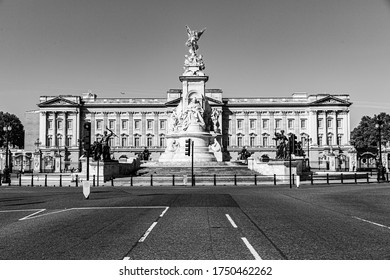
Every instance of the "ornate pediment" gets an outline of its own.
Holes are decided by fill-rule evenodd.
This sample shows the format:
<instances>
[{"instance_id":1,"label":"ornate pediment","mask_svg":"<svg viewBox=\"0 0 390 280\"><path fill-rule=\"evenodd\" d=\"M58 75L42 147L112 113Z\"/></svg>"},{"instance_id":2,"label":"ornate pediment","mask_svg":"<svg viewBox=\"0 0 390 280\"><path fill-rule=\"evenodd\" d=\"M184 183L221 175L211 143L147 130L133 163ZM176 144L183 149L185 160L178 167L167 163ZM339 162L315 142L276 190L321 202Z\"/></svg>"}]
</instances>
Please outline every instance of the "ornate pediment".
<instances>
[{"instance_id":1,"label":"ornate pediment","mask_svg":"<svg viewBox=\"0 0 390 280\"><path fill-rule=\"evenodd\" d=\"M321 99L315 101L310 104L311 105L346 105L348 106L352 104L351 102L345 100L332 96L329 95Z\"/></svg>"},{"instance_id":2,"label":"ornate pediment","mask_svg":"<svg viewBox=\"0 0 390 280\"><path fill-rule=\"evenodd\" d=\"M77 107L81 105L77 103L67 99L65 97L59 96L54 98L38 104L39 107L65 107L63 106L70 107Z\"/></svg>"}]
</instances>

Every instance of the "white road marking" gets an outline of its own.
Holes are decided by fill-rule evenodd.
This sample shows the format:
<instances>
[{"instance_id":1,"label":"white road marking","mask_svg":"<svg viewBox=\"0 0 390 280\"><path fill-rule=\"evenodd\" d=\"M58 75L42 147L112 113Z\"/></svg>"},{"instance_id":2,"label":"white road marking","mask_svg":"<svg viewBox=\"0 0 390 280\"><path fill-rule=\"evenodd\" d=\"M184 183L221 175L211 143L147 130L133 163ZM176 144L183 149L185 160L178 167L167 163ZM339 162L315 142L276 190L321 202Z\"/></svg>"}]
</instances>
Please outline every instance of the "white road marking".
<instances>
[{"instance_id":1,"label":"white road marking","mask_svg":"<svg viewBox=\"0 0 390 280\"><path fill-rule=\"evenodd\" d=\"M253 247L245 237L243 237L241 238L254 257L257 260L262 260L262 259Z\"/></svg>"},{"instance_id":2,"label":"white road marking","mask_svg":"<svg viewBox=\"0 0 390 280\"><path fill-rule=\"evenodd\" d=\"M385 225L384 225L374 222L367 220L354 216L352 216L352 217L361 221L363 221L377 226L382 227L389 229L390 229L390 227Z\"/></svg>"},{"instance_id":3,"label":"white road marking","mask_svg":"<svg viewBox=\"0 0 390 280\"><path fill-rule=\"evenodd\" d=\"M47 209L42 209L29 215L18 220L20 221L28 219L33 216L42 212L46 210Z\"/></svg>"},{"instance_id":4,"label":"white road marking","mask_svg":"<svg viewBox=\"0 0 390 280\"><path fill-rule=\"evenodd\" d=\"M225 214L227 218L231 224L234 228L237 228L237 226L233 220L230 216L229 214Z\"/></svg>"},{"instance_id":5,"label":"white road marking","mask_svg":"<svg viewBox=\"0 0 390 280\"><path fill-rule=\"evenodd\" d=\"M154 222L145 233L139 240L138 242L140 243L145 241L145 240L150 233L157 224L157 222Z\"/></svg>"},{"instance_id":6,"label":"white road marking","mask_svg":"<svg viewBox=\"0 0 390 280\"><path fill-rule=\"evenodd\" d=\"M169 207L166 207L164 211L161 213L160 218L164 216L164 214L168 211Z\"/></svg>"},{"instance_id":7,"label":"white road marking","mask_svg":"<svg viewBox=\"0 0 390 280\"><path fill-rule=\"evenodd\" d=\"M130 260L130 257L124 257L123 260Z\"/></svg>"},{"instance_id":8,"label":"white road marking","mask_svg":"<svg viewBox=\"0 0 390 280\"><path fill-rule=\"evenodd\" d=\"M36 218L48 215L55 214L67 211L76 210L97 210L118 209L153 209L168 208L165 206L125 206L123 207L90 207L72 208L64 209L39 215L35 215L45 210L47 209L39 209L19 210L14 210L0 211L0 212L19 211L39 211L23 218L18 220L24 220Z\"/></svg>"}]
</instances>

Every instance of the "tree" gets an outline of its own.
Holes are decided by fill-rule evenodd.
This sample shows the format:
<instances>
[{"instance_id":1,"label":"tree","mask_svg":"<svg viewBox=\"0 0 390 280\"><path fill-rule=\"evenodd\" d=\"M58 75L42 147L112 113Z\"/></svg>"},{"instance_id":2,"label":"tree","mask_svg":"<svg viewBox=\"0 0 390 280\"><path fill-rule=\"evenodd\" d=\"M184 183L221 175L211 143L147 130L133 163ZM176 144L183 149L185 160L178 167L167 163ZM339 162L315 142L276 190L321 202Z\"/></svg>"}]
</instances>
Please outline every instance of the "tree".
<instances>
[{"instance_id":1,"label":"tree","mask_svg":"<svg viewBox=\"0 0 390 280\"><path fill-rule=\"evenodd\" d=\"M7 113L2 113L4 112L0 111L0 147L4 147L6 144L6 136L7 136L4 130L3 131L3 127L7 127L10 126L12 130L8 132L8 137L9 145L12 147L16 147L23 148L24 146L24 127L19 119L16 115Z\"/></svg>"},{"instance_id":2,"label":"tree","mask_svg":"<svg viewBox=\"0 0 390 280\"><path fill-rule=\"evenodd\" d=\"M379 137L379 130L375 127L379 119L383 122L383 126L381 128L381 136L382 146L390 141L390 115L382 112L378 115L373 116L375 117L363 116L359 124L351 133L351 144L357 149L362 149L362 148L366 149L370 147L378 147Z\"/></svg>"}]
</instances>

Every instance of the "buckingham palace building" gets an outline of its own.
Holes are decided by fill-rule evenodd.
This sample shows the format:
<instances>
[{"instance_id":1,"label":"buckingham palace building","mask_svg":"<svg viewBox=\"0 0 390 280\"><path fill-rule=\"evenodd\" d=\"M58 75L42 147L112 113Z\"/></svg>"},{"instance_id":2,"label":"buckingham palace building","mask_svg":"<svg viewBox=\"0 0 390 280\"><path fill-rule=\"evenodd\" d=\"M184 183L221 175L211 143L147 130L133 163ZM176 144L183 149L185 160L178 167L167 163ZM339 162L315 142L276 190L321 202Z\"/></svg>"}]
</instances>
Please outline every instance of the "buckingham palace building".
<instances>
[{"instance_id":1,"label":"buckingham palace building","mask_svg":"<svg viewBox=\"0 0 390 280\"><path fill-rule=\"evenodd\" d=\"M61 172L80 168L80 158L83 154L82 143L84 122L91 122L92 141L99 141L108 127L116 136L110 139L112 159L129 158L141 153L145 147L151 152L150 161L157 161L167 146L166 138L170 129L170 115L180 100L182 89L169 89L164 98L132 98L128 97L108 98L102 97L90 92L78 95L41 96L37 109L26 113L26 124L25 150L41 154L42 162L42 172ZM219 89L205 89L205 96L212 109L218 116L218 138L223 154L223 161L236 161L244 146L256 157L264 157L275 158L277 144L274 138L275 134L284 131L286 137L293 132L302 144L305 156L309 158L311 167L326 169L327 155L335 155L340 158L339 167L346 170L351 168L349 153L350 149L350 115L349 108L351 104L348 94L319 94L295 93L287 97L229 98L223 97L223 91ZM60 168L55 170L55 164L59 162Z\"/></svg>"}]
</instances>

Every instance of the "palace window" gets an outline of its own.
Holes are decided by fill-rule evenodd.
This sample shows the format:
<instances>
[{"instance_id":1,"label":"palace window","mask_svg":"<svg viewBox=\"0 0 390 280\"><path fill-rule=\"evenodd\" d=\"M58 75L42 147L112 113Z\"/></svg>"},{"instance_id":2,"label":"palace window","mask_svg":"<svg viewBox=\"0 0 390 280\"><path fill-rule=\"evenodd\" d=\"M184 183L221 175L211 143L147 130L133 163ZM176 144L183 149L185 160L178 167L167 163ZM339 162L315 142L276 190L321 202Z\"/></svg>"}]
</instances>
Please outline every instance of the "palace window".
<instances>
[{"instance_id":1,"label":"palace window","mask_svg":"<svg viewBox=\"0 0 390 280\"><path fill-rule=\"evenodd\" d=\"M342 128L342 119L337 119L337 126L338 128Z\"/></svg>"},{"instance_id":2,"label":"palace window","mask_svg":"<svg viewBox=\"0 0 390 280\"><path fill-rule=\"evenodd\" d=\"M115 129L115 120L109 120L109 129Z\"/></svg>"},{"instance_id":3,"label":"palace window","mask_svg":"<svg viewBox=\"0 0 390 280\"><path fill-rule=\"evenodd\" d=\"M114 138L110 138L109 141L109 146L112 146L110 147L115 146L114 142Z\"/></svg>"},{"instance_id":4,"label":"palace window","mask_svg":"<svg viewBox=\"0 0 390 280\"><path fill-rule=\"evenodd\" d=\"M264 129L268 129L269 125L269 120L267 119L263 119L262 122L262 128Z\"/></svg>"},{"instance_id":5,"label":"palace window","mask_svg":"<svg viewBox=\"0 0 390 280\"><path fill-rule=\"evenodd\" d=\"M96 120L96 128L97 130L101 130L103 125L103 121L101 120Z\"/></svg>"},{"instance_id":6,"label":"palace window","mask_svg":"<svg viewBox=\"0 0 390 280\"><path fill-rule=\"evenodd\" d=\"M147 146L150 147L153 145L153 137L152 136L148 136L147 139Z\"/></svg>"},{"instance_id":7,"label":"palace window","mask_svg":"<svg viewBox=\"0 0 390 280\"><path fill-rule=\"evenodd\" d=\"M306 129L306 124L307 120L305 119L301 119L301 129Z\"/></svg>"},{"instance_id":8,"label":"palace window","mask_svg":"<svg viewBox=\"0 0 390 280\"><path fill-rule=\"evenodd\" d=\"M332 119L327 119L327 128L332 128Z\"/></svg>"},{"instance_id":9,"label":"palace window","mask_svg":"<svg viewBox=\"0 0 390 280\"><path fill-rule=\"evenodd\" d=\"M161 136L160 139L159 143L160 141L160 147L166 147L166 140L164 136Z\"/></svg>"},{"instance_id":10,"label":"palace window","mask_svg":"<svg viewBox=\"0 0 390 280\"><path fill-rule=\"evenodd\" d=\"M263 139L263 144L262 142L263 146L264 147L268 147L269 143L268 145L268 137L267 136L263 136L262 141Z\"/></svg>"},{"instance_id":11,"label":"palace window","mask_svg":"<svg viewBox=\"0 0 390 280\"><path fill-rule=\"evenodd\" d=\"M237 122L237 129L243 129L243 120L242 119L238 119Z\"/></svg>"},{"instance_id":12,"label":"palace window","mask_svg":"<svg viewBox=\"0 0 390 280\"><path fill-rule=\"evenodd\" d=\"M61 130L62 128L63 130L63 121L61 120L57 120L57 129Z\"/></svg>"},{"instance_id":13,"label":"palace window","mask_svg":"<svg viewBox=\"0 0 390 280\"><path fill-rule=\"evenodd\" d=\"M289 129L293 129L294 127L294 120L292 119L288 119L288 127Z\"/></svg>"},{"instance_id":14,"label":"palace window","mask_svg":"<svg viewBox=\"0 0 390 280\"><path fill-rule=\"evenodd\" d=\"M241 147L243 145L242 141L242 139L243 141L242 136L237 136L237 146Z\"/></svg>"},{"instance_id":15,"label":"palace window","mask_svg":"<svg viewBox=\"0 0 390 280\"><path fill-rule=\"evenodd\" d=\"M121 146L123 147L127 147L128 145L128 140L126 136L125 136L121 138Z\"/></svg>"},{"instance_id":16,"label":"palace window","mask_svg":"<svg viewBox=\"0 0 390 280\"><path fill-rule=\"evenodd\" d=\"M281 127L281 119L276 119L275 122L275 127L276 129L280 129Z\"/></svg>"},{"instance_id":17,"label":"palace window","mask_svg":"<svg viewBox=\"0 0 390 280\"><path fill-rule=\"evenodd\" d=\"M148 130L152 130L153 128L153 120L147 120L147 128Z\"/></svg>"},{"instance_id":18,"label":"palace window","mask_svg":"<svg viewBox=\"0 0 390 280\"><path fill-rule=\"evenodd\" d=\"M122 120L122 129L125 130L128 128L128 120Z\"/></svg>"},{"instance_id":19,"label":"palace window","mask_svg":"<svg viewBox=\"0 0 390 280\"><path fill-rule=\"evenodd\" d=\"M47 147L49 147L53 146L52 136L48 136L47 139Z\"/></svg>"},{"instance_id":20,"label":"palace window","mask_svg":"<svg viewBox=\"0 0 390 280\"><path fill-rule=\"evenodd\" d=\"M253 136L250 136L250 146L253 147L255 146L255 138L257 137Z\"/></svg>"},{"instance_id":21,"label":"palace window","mask_svg":"<svg viewBox=\"0 0 390 280\"><path fill-rule=\"evenodd\" d=\"M160 129L162 130L166 129L166 120L160 120Z\"/></svg>"},{"instance_id":22,"label":"palace window","mask_svg":"<svg viewBox=\"0 0 390 280\"><path fill-rule=\"evenodd\" d=\"M328 135L327 140L327 145L333 145L333 144L332 141L333 143L333 139L332 135Z\"/></svg>"},{"instance_id":23,"label":"palace window","mask_svg":"<svg viewBox=\"0 0 390 280\"><path fill-rule=\"evenodd\" d=\"M57 146L63 146L62 140L62 136L60 134L57 138Z\"/></svg>"},{"instance_id":24,"label":"palace window","mask_svg":"<svg viewBox=\"0 0 390 280\"><path fill-rule=\"evenodd\" d=\"M67 136L66 140L66 144L64 145L68 146L72 146L72 136Z\"/></svg>"},{"instance_id":25,"label":"palace window","mask_svg":"<svg viewBox=\"0 0 390 280\"><path fill-rule=\"evenodd\" d=\"M254 130L255 128L255 121L257 120L253 119L250 119L250 129Z\"/></svg>"},{"instance_id":26,"label":"palace window","mask_svg":"<svg viewBox=\"0 0 390 280\"><path fill-rule=\"evenodd\" d=\"M67 130L71 130L73 128L73 124L72 120L67 120L67 125L66 123L67 127Z\"/></svg>"},{"instance_id":27,"label":"palace window","mask_svg":"<svg viewBox=\"0 0 390 280\"><path fill-rule=\"evenodd\" d=\"M134 129L139 130L141 125L141 120L134 120Z\"/></svg>"},{"instance_id":28,"label":"palace window","mask_svg":"<svg viewBox=\"0 0 390 280\"><path fill-rule=\"evenodd\" d=\"M337 145L343 145L341 144L342 140L342 135L338 135L337 138Z\"/></svg>"},{"instance_id":29,"label":"palace window","mask_svg":"<svg viewBox=\"0 0 390 280\"><path fill-rule=\"evenodd\" d=\"M139 147L140 145L140 137L139 136L135 136L134 139L134 145L135 147Z\"/></svg>"},{"instance_id":30,"label":"palace window","mask_svg":"<svg viewBox=\"0 0 390 280\"><path fill-rule=\"evenodd\" d=\"M322 119L318 119L318 128L323 128L323 119L321 118Z\"/></svg>"},{"instance_id":31,"label":"palace window","mask_svg":"<svg viewBox=\"0 0 390 280\"><path fill-rule=\"evenodd\" d=\"M52 129L53 127L53 121L52 120L48 120L48 129Z\"/></svg>"}]
</instances>

